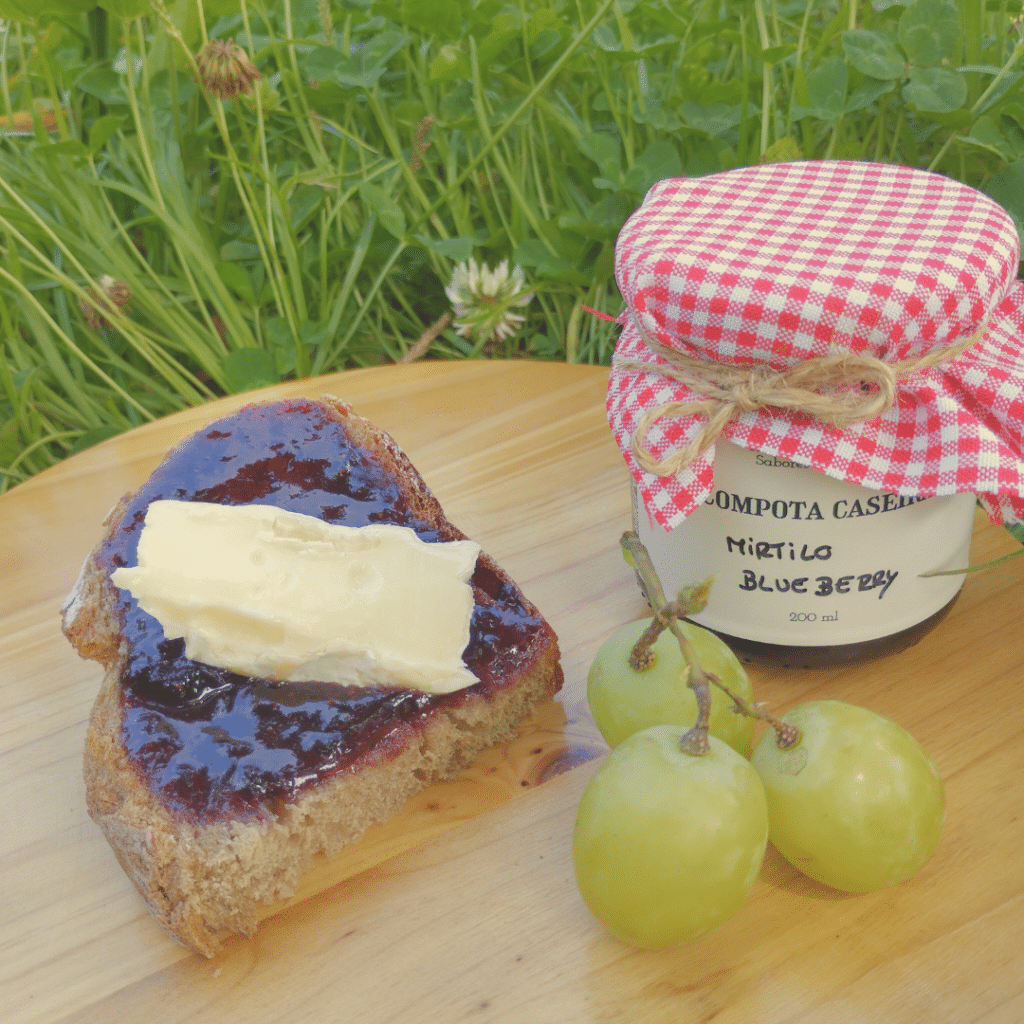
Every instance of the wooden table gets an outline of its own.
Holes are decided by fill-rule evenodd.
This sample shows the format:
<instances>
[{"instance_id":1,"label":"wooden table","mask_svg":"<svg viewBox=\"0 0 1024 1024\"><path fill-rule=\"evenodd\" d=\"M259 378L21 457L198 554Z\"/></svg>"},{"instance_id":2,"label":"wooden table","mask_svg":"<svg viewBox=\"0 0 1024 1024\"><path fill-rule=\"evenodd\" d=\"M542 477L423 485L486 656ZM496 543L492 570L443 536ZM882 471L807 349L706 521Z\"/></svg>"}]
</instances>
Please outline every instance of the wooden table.
<instances>
[{"instance_id":1,"label":"wooden table","mask_svg":"<svg viewBox=\"0 0 1024 1024\"><path fill-rule=\"evenodd\" d=\"M918 877L890 891L854 897L828 890L800 876L770 849L752 898L736 917L710 936L673 952L632 951L604 933L580 903L572 877L570 842L576 802L605 749L587 713L584 694L588 663L604 637L645 610L617 540L629 523L628 476L604 420L605 369L534 363L466 362L390 366L279 386L259 396L337 393L396 436L458 525L503 563L552 622L560 638L567 685L559 702L544 710L519 742L485 754L459 781L430 791L396 819L315 872L295 901L273 908L254 940L233 939L213 961L187 954L158 931L85 810L80 764L86 718L99 681L100 667L79 659L60 634L58 610L112 503L140 483L174 441L252 398L239 396L170 417L88 450L0 497L0 699L3 711L0 768L5 825L0 843L0 1011L5 1022L349 1021L364 1024L709 1021L719 1024L1020 1023L1024 1018L1024 713L1020 561L969 577L951 617L914 649L859 668L797 672L753 669L758 695L779 710L808 697L833 696L862 703L902 722L930 750L946 780L949 809L943 845ZM1014 547L1004 531L978 519L973 560L983 561Z\"/></svg>"}]
</instances>

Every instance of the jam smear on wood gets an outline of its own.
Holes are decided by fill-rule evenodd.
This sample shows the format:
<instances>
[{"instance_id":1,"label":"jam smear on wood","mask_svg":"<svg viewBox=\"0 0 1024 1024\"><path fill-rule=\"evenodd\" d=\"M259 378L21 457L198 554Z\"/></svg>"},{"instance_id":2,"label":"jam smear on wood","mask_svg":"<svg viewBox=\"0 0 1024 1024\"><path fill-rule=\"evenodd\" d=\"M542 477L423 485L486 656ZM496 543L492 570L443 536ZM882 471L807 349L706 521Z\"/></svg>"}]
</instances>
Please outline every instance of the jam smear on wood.
<instances>
[{"instance_id":1,"label":"jam smear on wood","mask_svg":"<svg viewBox=\"0 0 1024 1024\"><path fill-rule=\"evenodd\" d=\"M481 559L471 579L476 599L464 661L480 681L468 689L444 696L386 687L361 688L328 683L288 683L243 676L185 658L183 640L167 640L158 622L142 610L128 591L121 591L118 612L128 651L122 682L122 736L130 760L171 813L199 822L229 818L246 820L262 817L298 797L305 788L339 771L353 770L369 759L399 753L412 730L422 729L433 715L466 701L469 694L491 691L532 663L545 630L542 621L531 613L518 589L503 582ZM185 440L159 467L129 503L119 527L98 554L104 569L135 565L138 540L149 503L160 498L234 504L268 504L350 526L390 523L411 527L426 541L457 539L463 535L446 525L442 531L414 516L401 481L349 438L344 424L313 402L297 400L248 407Z\"/></svg>"}]
</instances>

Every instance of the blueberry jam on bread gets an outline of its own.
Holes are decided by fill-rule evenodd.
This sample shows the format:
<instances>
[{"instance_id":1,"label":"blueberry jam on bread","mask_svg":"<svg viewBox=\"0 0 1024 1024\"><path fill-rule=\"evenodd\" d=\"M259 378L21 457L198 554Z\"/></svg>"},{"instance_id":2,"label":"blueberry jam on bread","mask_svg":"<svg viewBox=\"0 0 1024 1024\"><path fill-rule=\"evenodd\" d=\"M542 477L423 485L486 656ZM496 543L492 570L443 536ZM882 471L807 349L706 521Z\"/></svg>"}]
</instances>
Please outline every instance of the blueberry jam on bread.
<instances>
[{"instance_id":1,"label":"blueberry jam on bread","mask_svg":"<svg viewBox=\"0 0 1024 1024\"><path fill-rule=\"evenodd\" d=\"M208 956L217 951L223 931L255 932L257 904L290 894L318 852L330 853L358 838L368 825L394 815L410 795L463 769L484 747L513 738L538 705L552 698L563 682L554 632L506 573L482 552L470 580L474 603L464 661L478 682L454 693L434 694L395 687L275 681L238 674L185 658L183 639L166 639L159 622L109 580L115 568L132 565L149 503L163 498L231 505L268 504L353 528L382 522L410 527L426 542L464 540L393 439L335 398L254 404L199 431L170 453L136 494L125 497L107 519L106 530L64 607L64 631L81 655L101 661L108 671L91 717L84 762L89 809L159 923L178 941Z\"/></svg>"}]
</instances>

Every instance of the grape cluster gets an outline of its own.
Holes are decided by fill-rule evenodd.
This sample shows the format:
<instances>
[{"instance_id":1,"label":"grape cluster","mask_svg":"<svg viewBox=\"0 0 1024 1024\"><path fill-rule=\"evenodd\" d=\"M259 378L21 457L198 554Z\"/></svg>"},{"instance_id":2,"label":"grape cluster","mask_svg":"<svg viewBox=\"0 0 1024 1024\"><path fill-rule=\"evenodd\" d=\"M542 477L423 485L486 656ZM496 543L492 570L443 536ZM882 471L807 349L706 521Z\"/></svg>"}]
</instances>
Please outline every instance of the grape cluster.
<instances>
[{"instance_id":1,"label":"grape cluster","mask_svg":"<svg viewBox=\"0 0 1024 1024\"><path fill-rule=\"evenodd\" d=\"M777 719L755 703L748 676L727 646L712 633L678 619L688 608L663 601L659 585L631 559L663 627L651 644L651 619L621 627L599 650L588 676L588 699L596 724L613 750L589 782L578 807L573 840L573 858L578 889L591 912L612 934L634 945L658 950L699 938L730 918L750 896L769 841L795 867L817 881L848 892L867 892L898 884L919 872L940 842L945 814L944 784L931 758L904 728L871 710L836 700L807 701ZM747 758L756 716L772 725Z\"/></svg>"}]
</instances>

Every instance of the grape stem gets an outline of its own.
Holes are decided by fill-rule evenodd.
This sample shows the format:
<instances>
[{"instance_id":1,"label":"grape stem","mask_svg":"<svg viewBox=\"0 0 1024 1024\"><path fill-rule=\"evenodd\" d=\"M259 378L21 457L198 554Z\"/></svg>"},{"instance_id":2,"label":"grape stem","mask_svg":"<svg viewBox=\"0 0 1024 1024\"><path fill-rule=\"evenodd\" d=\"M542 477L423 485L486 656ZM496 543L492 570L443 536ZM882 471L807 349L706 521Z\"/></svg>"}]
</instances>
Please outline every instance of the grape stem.
<instances>
[{"instance_id":1,"label":"grape stem","mask_svg":"<svg viewBox=\"0 0 1024 1024\"><path fill-rule=\"evenodd\" d=\"M682 588L674 601L668 600L646 548L634 531L625 531L620 541L625 559L635 570L639 584L654 613L652 621L631 650L628 663L636 672L643 672L654 664L653 644L665 629L670 630L677 640L684 659L689 668L687 684L694 692L698 709L697 719L693 727L683 734L679 744L682 751L693 756L702 756L708 753L710 746L708 736L711 708L711 685L717 686L732 700L734 712L765 721L774 729L778 748L786 750L796 746L802 737L799 729L775 716L762 705L749 702L726 686L716 674L705 671L679 623L689 615L699 613L706 605L714 579L710 578L694 586Z\"/></svg>"}]
</instances>

